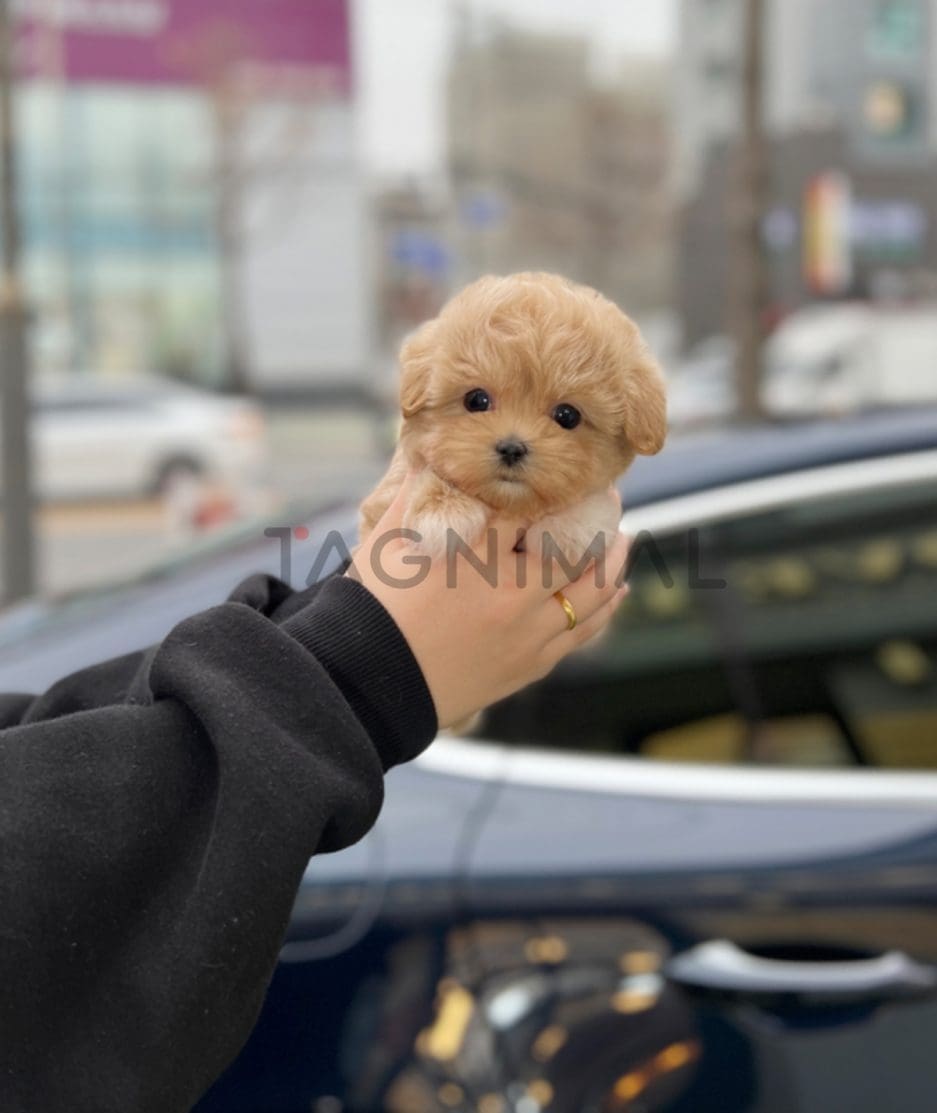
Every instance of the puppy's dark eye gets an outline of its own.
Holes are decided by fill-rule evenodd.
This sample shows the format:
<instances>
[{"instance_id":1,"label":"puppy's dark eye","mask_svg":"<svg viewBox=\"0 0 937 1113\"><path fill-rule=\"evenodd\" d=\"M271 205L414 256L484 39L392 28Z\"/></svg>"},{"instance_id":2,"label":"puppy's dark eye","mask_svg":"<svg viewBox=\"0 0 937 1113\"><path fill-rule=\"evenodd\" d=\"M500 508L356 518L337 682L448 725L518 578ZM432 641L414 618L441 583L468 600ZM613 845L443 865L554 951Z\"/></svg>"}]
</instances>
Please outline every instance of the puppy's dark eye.
<instances>
[{"instance_id":1,"label":"puppy's dark eye","mask_svg":"<svg viewBox=\"0 0 937 1113\"><path fill-rule=\"evenodd\" d=\"M492 401L490 395L483 389L477 388L468 392L464 397L464 407L470 412L483 412L492 409Z\"/></svg>"},{"instance_id":2,"label":"puppy's dark eye","mask_svg":"<svg viewBox=\"0 0 937 1113\"><path fill-rule=\"evenodd\" d=\"M581 423L581 414L576 408L569 404L564 403L555 407L552 414L553 419L564 429L573 429Z\"/></svg>"}]
</instances>

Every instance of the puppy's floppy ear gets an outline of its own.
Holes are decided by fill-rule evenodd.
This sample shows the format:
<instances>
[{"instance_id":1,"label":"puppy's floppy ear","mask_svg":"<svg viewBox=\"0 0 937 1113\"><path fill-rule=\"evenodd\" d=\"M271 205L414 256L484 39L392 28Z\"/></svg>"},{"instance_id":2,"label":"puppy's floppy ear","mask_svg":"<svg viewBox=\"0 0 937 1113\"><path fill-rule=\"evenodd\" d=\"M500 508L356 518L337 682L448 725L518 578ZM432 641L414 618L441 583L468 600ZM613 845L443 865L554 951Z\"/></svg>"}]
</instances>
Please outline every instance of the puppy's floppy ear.
<instances>
[{"instance_id":1,"label":"puppy's floppy ear","mask_svg":"<svg viewBox=\"0 0 937 1113\"><path fill-rule=\"evenodd\" d=\"M429 392L436 352L437 321L433 319L425 323L407 339L400 352L401 380L400 397L402 414L405 419L413 416L429 403Z\"/></svg>"},{"instance_id":2,"label":"puppy's floppy ear","mask_svg":"<svg viewBox=\"0 0 937 1113\"><path fill-rule=\"evenodd\" d=\"M663 374L657 362L647 350L642 350L636 361L629 366L624 375L626 404L624 435L633 451L643 455L654 455L663 448L667 433L666 388Z\"/></svg>"}]
</instances>

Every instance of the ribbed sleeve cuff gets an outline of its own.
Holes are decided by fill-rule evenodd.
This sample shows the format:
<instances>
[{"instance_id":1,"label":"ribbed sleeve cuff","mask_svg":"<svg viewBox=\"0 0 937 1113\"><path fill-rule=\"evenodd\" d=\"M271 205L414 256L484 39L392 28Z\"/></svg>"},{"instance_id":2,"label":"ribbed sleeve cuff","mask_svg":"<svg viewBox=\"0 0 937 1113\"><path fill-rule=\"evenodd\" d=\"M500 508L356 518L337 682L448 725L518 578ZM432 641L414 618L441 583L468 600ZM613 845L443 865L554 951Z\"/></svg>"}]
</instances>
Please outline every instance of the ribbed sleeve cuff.
<instances>
[{"instance_id":1,"label":"ribbed sleeve cuff","mask_svg":"<svg viewBox=\"0 0 937 1113\"><path fill-rule=\"evenodd\" d=\"M328 579L307 606L284 621L280 627L313 654L331 676L368 733L378 751L385 771L418 755L428 746L439 729L434 704L421 670L403 634L383 606L361 583L348 577L335 576Z\"/></svg>"}]
</instances>

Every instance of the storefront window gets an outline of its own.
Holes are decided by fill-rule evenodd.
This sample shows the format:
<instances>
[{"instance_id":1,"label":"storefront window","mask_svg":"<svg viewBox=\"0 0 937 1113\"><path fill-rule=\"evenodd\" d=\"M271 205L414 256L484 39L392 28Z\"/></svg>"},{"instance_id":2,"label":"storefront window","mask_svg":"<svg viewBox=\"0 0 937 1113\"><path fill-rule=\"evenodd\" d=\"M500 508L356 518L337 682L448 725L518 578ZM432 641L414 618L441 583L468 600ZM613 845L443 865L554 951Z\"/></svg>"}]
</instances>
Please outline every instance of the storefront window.
<instances>
[{"instance_id":1,"label":"storefront window","mask_svg":"<svg viewBox=\"0 0 937 1113\"><path fill-rule=\"evenodd\" d=\"M215 149L210 113L204 95L185 89L134 89L123 86L70 88L66 98L61 87L36 83L22 95L26 265L33 302L44 309L34 347L39 370L90 370L121 373L158 372L211 383L219 377L220 345L217 326L220 280L216 242Z\"/></svg>"}]
</instances>

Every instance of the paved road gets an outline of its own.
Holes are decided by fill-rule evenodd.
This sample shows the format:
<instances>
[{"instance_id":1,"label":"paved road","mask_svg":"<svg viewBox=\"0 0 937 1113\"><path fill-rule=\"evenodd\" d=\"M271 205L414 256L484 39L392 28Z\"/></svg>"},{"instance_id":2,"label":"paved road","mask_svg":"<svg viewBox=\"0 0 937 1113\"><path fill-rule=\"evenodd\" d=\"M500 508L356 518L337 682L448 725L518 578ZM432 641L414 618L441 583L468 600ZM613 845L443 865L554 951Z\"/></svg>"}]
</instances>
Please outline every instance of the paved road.
<instances>
[{"instance_id":1,"label":"paved road","mask_svg":"<svg viewBox=\"0 0 937 1113\"><path fill-rule=\"evenodd\" d=\"M348 493L356 494L377 480L383 472L388 454L386 438L387 430L379 428L375 420L362 412L338 410L315 413L303 412L283 412L272 415L270 426L272 477L274 489L289 501L317 505Z\"/></svg>"},{"instance_id":2,"label":"paved road","mask_svg":"<svg viewBox=\"0 0 937 1113\"><path fill-rule=\"evenodd\" d=\"M299 506L308 508L346 498L356 498L378 480L386 465L386 434L369 415L350 410L295 410L274 411L269 417L271 488L256 504L258 534L266 524L292 524L300 513ZM182 527L157 499L129 502L87 503L43 508L39 516L39 579L42 592L58 594L126 579L182 554L201 538Z\"/></svg>"}]
</instances>

